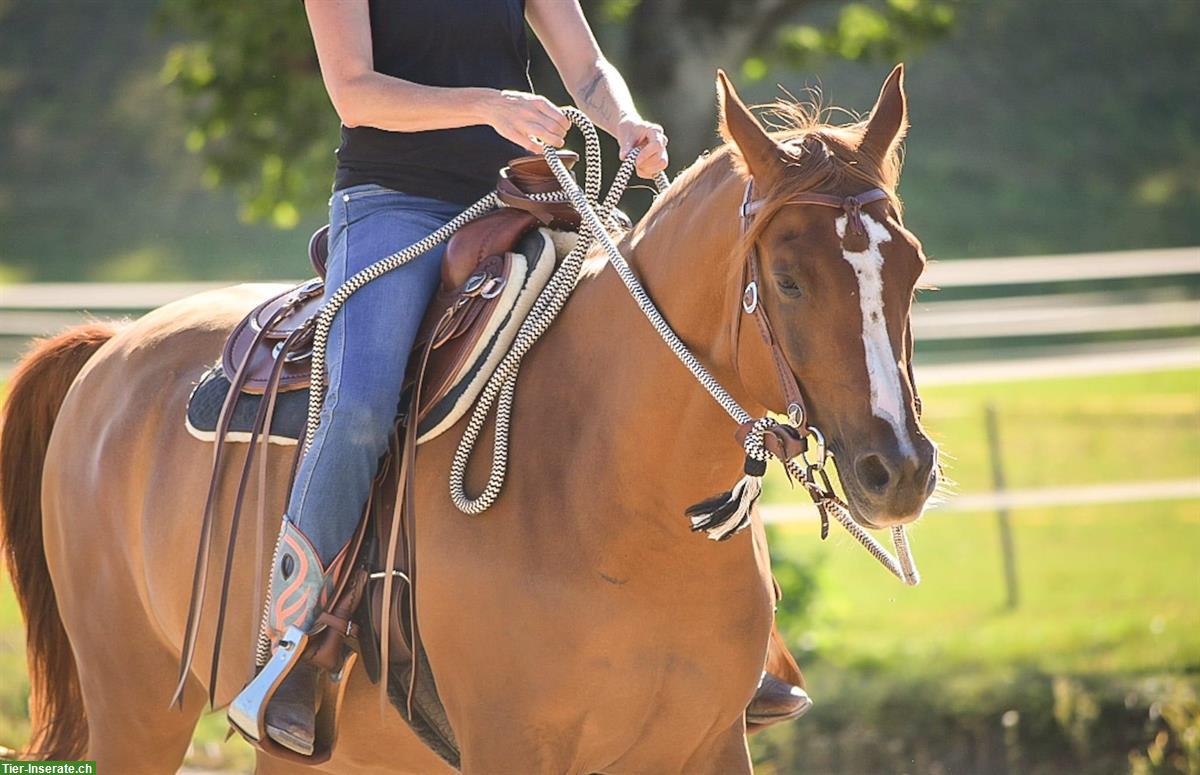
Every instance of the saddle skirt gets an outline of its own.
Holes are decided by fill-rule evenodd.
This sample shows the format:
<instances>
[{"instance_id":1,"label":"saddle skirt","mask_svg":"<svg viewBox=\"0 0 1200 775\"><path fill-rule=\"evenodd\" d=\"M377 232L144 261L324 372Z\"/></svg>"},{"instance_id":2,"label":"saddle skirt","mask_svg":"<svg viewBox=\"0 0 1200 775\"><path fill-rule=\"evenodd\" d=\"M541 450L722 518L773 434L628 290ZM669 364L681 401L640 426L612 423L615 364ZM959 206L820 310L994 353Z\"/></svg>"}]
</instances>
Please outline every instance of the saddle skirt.
<instances>
[{"instance_id":1,"label":"saddle skirt","mask_svg":"<svg viewBox=\"0 0 1200 775\"><path fill-rule=\"evenodd\" d=\"M469 409L513 341L518 330L561 257L573 247L576 234L539 227L537 218L526 211L505 208L481 217L459 230L447 245L439 289L429 305L417 337L406 380L407 390L417 381L418 355L432 344L421 380L418 444L433 438L453 426ZM227 339L218 363L203 375L189 398L186 417L188 433L202 440L215 441L219 414L236 380L240 394L230 410L225 442L250 442L261 401L274 401L267 441L292 446L303 436L311 381L311 338L324 295L324 278L317 277L265 300L241 320ZM277 395L265 398L275 366L279 365ZM314 266L323 269L324 250L312 251ZM319 232L311 244L324 248Z\"/></svg>"}]
</instances>

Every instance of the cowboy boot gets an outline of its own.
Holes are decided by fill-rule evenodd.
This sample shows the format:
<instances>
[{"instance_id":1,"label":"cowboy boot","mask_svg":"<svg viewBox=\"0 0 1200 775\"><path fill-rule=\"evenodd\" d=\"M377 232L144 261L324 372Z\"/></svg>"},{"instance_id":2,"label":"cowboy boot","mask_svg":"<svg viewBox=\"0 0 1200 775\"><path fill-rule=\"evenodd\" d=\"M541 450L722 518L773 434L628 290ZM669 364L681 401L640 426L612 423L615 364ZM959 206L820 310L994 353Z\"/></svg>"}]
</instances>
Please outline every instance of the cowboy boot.
<instances>
[{"instance_id":1,"label":"cowboy boot","mask_svg":"<svg viewBox=\"0 0 1200 775\"><path fill-rule=\"evenodd\" d=\"M310 634L316 619L329 603L333 591L338 559L333 560L329 569L324 567L307 537L285 517L271 577L271 600L268 617L268 629L275 646L288 628L294 626ZM297 753L312 755L315 737L315 721L319 688L320 670L309 661L301 661L287 675L267 704L265 715L266 734L275 742Z\"/></svg>"},{"instance_id":2,"label":"cowboy boot","mask_svg":"<svg viewBox=\"0 0 1200 775\"><path fill-rule=\"evenodd\" d=\"M804 715L812 706L812 700L804 689L764 671L757 690L746 710L747 724L759 729Z\"/></svg>"}]
</instances>

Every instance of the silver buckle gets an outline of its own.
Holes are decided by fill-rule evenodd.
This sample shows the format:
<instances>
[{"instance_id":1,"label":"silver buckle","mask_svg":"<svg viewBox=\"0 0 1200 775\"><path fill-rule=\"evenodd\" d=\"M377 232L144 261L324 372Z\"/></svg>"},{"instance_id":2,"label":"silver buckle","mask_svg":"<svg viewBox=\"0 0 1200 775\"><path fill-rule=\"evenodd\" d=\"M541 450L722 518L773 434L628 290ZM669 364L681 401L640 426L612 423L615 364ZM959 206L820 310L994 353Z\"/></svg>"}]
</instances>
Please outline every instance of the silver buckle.
<instances>
[{"instance_id":1,"label":"silver buckle","mask_svg":"<svg viewBox=\"0 0 1200 775\"><path fill-rule=\"evenodd\" d=\"M759 302L759 297L757 285L755 281L751 281L746 287L742 299L742 307L745 313L752 314L757 310Z\"/></svg>"},{"instance_id":2,"label":"silver buckle","mask_svg":"<svg viewBox=\"0 0 1200 775\"><path fill-rule=\"evenodd\" d=\"M483 272L477 272L470 276L464 285L462 291L464 295L474 295L484 284L488 278L487 274Z\"/></svg>"},{"instance_id":3,"label":"silver buckle","mask_svg":"<svg viewBox=\"0 0 1200 775\"><path fill-rule=\"evenodd\" d=\"M480 297L489 300L500 295L506 284L505 278L499 277L491 277L483 286L479 293Z\"/></svg>"}]
</instances>

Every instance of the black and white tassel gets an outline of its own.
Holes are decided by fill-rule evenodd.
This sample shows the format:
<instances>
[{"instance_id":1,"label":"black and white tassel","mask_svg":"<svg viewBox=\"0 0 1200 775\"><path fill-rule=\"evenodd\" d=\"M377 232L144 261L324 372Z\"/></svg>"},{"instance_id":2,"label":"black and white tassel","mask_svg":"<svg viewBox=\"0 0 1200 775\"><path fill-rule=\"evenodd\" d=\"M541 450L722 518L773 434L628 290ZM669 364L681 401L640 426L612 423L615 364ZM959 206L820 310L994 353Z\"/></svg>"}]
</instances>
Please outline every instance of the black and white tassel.
<instances>
[{"instance_id":1,"label":"black and white tassel","mask_svg":"<svg viewBox=\"0 0 1200 775\"><path fill-rule=\"evenodd\" d=\"M711 540L724 541L750 525L753 508L762 491L762 478L766 471L767 455L763 440L764 430L774 422L769 418L763 418L756 423L744 442L745 453L744 476L728 491L719 494L687 508L685 513L690 519L692 532L706 531Z\"/></svg>"}]
</instances>

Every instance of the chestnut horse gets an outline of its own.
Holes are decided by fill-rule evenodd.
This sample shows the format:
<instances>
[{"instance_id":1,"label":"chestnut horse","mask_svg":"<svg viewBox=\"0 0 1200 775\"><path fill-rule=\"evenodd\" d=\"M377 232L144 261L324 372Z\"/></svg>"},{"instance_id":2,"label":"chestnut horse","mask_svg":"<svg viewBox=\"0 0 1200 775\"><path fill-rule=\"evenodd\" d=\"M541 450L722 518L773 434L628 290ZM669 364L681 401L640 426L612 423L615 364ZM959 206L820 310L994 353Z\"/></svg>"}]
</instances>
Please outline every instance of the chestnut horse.
<instances>
[{"instance_id":1,"label":"chestnut horse","mask_svg":"<svg viewBox=\"0 0 1200 775\"><path fill-rule=\"evenodd\" d=\"M762 521L724 543L690 532L684 508L727 488L741 473L743 454L730 420L664 346L613 272L598 258L557 321L526 359L517 393L507 487L490 512L470 518L454 510L445 479L458 436L449 432L419 448L417 503L419 626L467 773L749 773L744 713L764 666L775 603ZM181 710L169 709L187 611L192 565L213 450L184 430L187 395L237 321L266 293L261 286L208 292L158 309L126 327L87 324L38 345L19 367L11 383L1 444L4 532L14 582L28 626L35 756L96 759L102 772L175 772L206 702L204 677L192 673ZM620 245L672 327L743 406L755 415L784 409L769 351L752 324L730 325L742 311L741 266L750 254L759 261L760 299L805 394L812 421L829 437L856 520L869 527L916 520L935 482L935 449L921 430L909 371L911 298L924 261L919 243L903 225L896 197L897 149L907 123L901 69L895 69L867 121L843 127L825 125L798 109L784 110L793 126L768 134L721 77L718 82L724 146L683 173ZM360 669L351 675L337 749L322 772L442 772L448 769L393 713L382 714L374 691ZM247 678L254 639L254 528L247 525L237 557L217 698L226 704ZM861 253L842 249L842 210L789 203L801 191L853 196L874 186L890 195L861 209L870 244ZM741 233L739 207L749 177L765 203L747 236ZM209 665L213 622L205 622L195 665ZM295 765L259 756L258 772L294 772ZM475 460L467 480L477 491L486 477L486 460ZM268 513L282 513L282 486L269 491ZM276 454L270 470L285 482L288 462ZM213 540L223 545L229 528L226 508Z\"/></svg>"}]
</instances>

